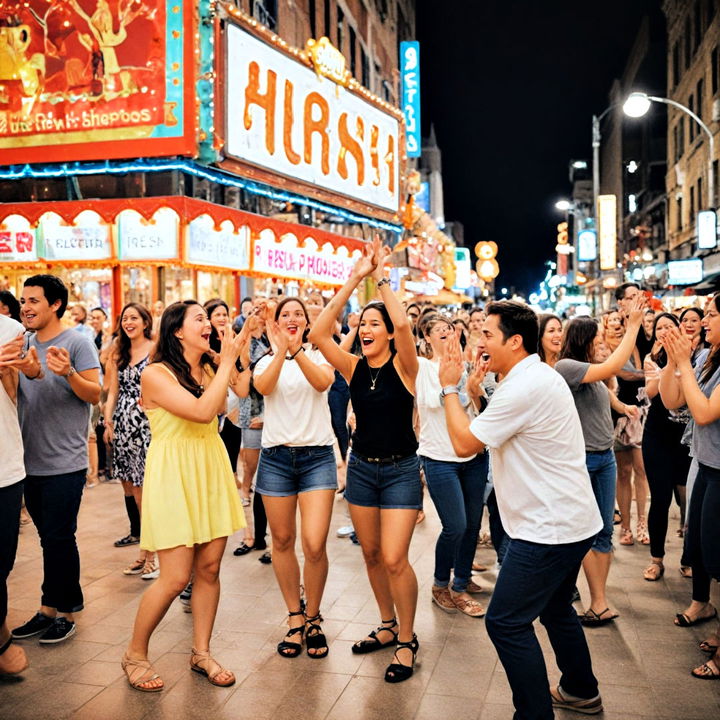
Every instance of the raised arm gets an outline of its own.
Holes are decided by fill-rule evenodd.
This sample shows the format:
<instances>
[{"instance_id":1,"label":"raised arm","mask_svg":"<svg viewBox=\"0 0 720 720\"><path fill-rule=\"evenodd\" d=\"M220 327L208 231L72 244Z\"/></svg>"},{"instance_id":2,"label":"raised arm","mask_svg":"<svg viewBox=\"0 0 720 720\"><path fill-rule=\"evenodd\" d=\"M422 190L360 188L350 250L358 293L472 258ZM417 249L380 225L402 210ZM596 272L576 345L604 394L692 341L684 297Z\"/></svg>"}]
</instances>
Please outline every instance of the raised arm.
<instances>
[{"instance_id":1,"label":"raised arm","mask_svg":"<svg viewBox=\"0 0 720 720\"><path fill-rule=\"evenodd\" d=\"M380 297L385 305L394 327L394 342L402 372L408 380L414 383L418 370L417 350L411 326L405 310L392 290L388 279L384 277L384 265L391 252L389 247L380 245L379 238L375 237L374 243L377 265L372 274L377 283Z\"/></svg>"},{"instance_id":2,"label":"raised arm","mask_svg":"<svg viewBox=\"0 0 720 720\"><path fill-rule=\"evenodd\" d=\"M348 383L359 359L339 346L333 339L333 332L336 320L338 316L357 287L364 278L371 274L375 268L377 261L374 256L374 244L368 244L363 247L363 253L356 263L349 278L323 310L311 328L308 339L319 349L330 364L342 374Z\"/></svg>"},{"instance_id":3,"label":"raised arm","mask_svg":"<svg viewBox=\"0 0 720 720\"><path fill-rule=\"evenodd\" d=\"M642 320L644 297L638 295L627 318L627 325L624 337L613 353L603 363L594 363L590 365L582 382L589 383L606 380L618 374L631 356L635 347L638 332L642 326Z\"/></svg>"}]
</instances>

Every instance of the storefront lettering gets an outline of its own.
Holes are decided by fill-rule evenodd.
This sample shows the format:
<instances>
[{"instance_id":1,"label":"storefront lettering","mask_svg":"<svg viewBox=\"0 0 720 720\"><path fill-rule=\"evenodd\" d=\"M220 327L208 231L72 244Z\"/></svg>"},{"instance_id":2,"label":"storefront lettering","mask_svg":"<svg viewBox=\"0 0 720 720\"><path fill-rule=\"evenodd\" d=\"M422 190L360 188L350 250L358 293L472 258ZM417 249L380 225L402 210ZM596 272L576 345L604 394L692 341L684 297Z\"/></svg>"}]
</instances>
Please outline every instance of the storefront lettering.
<instances>
[{"instance_id":1,"label":"storefront lettering","mask_svg":"<svg viewBox=\"0 0 720 720\"><path fill-rule=\"evenodd\" d=\"M43 220L40 224L42 236L42 247L41 256L48 259L71 260L102 259L109 258L111 254L109 228L105 226L96 226L84 227L56 225Z\"/></svg>"},{"instance_id":2,"label":"storefront lettering","mask_svg":"<svg viewBox=\"0 0 720 720\"><path fill-rule=\"evenodd\" d=\"M33 253L34 235L29 232L16 232L4 231L0 233L0 253L7 254L12 254Z\"/></svg>"},{"instance_id":3,"label":"storefront lettering","mask_svg":"<svg viewBox=\"0 0 720 720\"><path fill-rule=\"evenodd\" d=\"M145 234L141 235L125 235L123 238L123 242L130 248L135 250L140 249L156 249L164 246L164 242L162 237L156 234Z\"/></svg>"},{"instance_id":4,"label":"storefront lettering","mask_svg":"<svg viewBox=\"0 0 720 720\"><path fill-rule=\"evenodd\" d=\"M256 255L255 270L291 277L302 278L335 284L342 284L349 276L355 263L351 257L347 259L332 257L318 252L299 249L276 247L265 247L258 242L256 246Z\"/></svg>"}]
</instances>

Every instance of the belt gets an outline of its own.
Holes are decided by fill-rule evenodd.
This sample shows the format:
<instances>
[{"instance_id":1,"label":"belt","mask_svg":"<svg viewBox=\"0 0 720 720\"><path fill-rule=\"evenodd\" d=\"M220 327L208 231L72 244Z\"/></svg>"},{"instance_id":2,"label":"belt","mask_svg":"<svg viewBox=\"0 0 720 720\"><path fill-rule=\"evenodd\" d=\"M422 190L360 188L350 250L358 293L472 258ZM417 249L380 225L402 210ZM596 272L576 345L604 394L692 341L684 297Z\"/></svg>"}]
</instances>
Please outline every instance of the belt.
<instances>
[{"instance_id":1,"label":"belt","mask_svg":"<svg viewBox=\"0 0 720 720\"><path fill-rule=\"evenodd\" d=\"M371 463L388 463L395 462L414 456L412 455L393 455L386 457L367 457L359 454L353 451L353 455L366 462Z\"/></svg>"}]
</instances>

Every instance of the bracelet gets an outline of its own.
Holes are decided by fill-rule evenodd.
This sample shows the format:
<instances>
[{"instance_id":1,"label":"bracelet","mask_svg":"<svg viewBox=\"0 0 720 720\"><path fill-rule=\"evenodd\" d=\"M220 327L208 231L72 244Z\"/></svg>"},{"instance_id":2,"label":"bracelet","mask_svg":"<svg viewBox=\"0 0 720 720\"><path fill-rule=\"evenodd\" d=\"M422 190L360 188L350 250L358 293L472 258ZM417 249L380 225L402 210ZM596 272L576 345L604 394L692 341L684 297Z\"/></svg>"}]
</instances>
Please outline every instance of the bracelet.
<instances>
[{"instance_id":1,"label":"bracelet","mask_svg":"<svg viewBox=\"0 0 720 720\"><path fill-rule=\"evenodd\" d=\"M302 351L304 351L304 346L301 345L299 349L292 355L286 355L286 360L294 360L297 355Z\"/></svg>"},{"instance_id":2,"label":"bracelet","mask_svg":"<svg viewBox=\"0 0 720 720\"><path fill-rule=\"evenodd\" d=\"M377 282L377 287L378 289L382 287L384 285L389 285L391 281L387 278L382 278L381 280Z\"/></svg>"}]
</instances>

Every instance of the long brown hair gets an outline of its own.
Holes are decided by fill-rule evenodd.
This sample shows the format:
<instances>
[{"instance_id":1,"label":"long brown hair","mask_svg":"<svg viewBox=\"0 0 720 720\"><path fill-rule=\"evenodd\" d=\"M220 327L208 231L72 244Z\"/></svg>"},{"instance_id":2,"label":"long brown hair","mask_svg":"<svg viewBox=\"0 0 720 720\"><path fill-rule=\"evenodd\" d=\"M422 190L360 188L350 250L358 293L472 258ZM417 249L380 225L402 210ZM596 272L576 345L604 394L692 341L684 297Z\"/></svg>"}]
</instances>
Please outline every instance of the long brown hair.
<instances>
[{"instance_id":1,"label":"long brown hair","mask_svg":"<svg viewBox=\"0 0 720 720\"><path fill-rule=\"evenodd\" d=\"M116 332L117 338L117 363L118 371L122 371L130 364L131 356L131 341L122 326L122 320L124 315L127 310L132 309L138 313L144 325L143 330L143 336L147 339L152 340L152 318L147 308L142 304L131 302L124 306L118 318Z\"/></svg>"}]
</instances>

